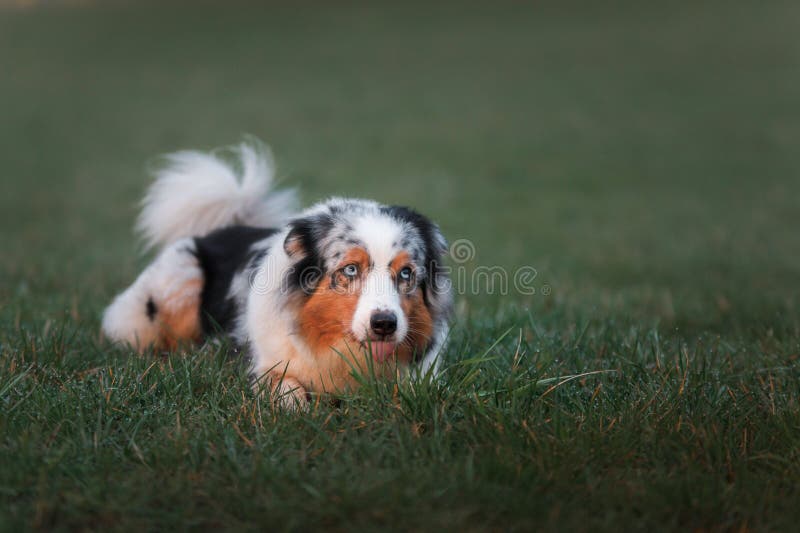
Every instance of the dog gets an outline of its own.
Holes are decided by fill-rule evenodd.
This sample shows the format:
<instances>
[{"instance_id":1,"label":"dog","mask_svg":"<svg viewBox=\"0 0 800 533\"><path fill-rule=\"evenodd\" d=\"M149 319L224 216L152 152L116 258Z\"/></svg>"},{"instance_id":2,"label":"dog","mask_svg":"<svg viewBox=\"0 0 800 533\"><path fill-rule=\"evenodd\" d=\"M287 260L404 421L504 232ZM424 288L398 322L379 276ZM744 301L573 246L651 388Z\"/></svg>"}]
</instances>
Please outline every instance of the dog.
<instances>
[{"instance_id":1,"label":"dog","mask_svg":"<svg viewBox=\"0 0 800 533\"><path fill-rule=\"evenodd\" d=\"M332 197L296 214L296 195L294 190L272 190L274 167L266 147L252 138L224 152L183 151L166 156L146 194L137 226L147 246L160 251L130 287L118 295L104 312L101 332L112 341L129 345L141 352L149 350L167 351L217 335L227 335L248 359L255 388L262 389L265 383L278 403L289 408L305 405L313 395L333 394L357 386L356 374L368 370L385 377L411 371L439 373L439 355L447 339L453 302L450 279L442 261L448 244L436 223L408 207L384 205L370 200Z\"/></svg>"}]
</instances>

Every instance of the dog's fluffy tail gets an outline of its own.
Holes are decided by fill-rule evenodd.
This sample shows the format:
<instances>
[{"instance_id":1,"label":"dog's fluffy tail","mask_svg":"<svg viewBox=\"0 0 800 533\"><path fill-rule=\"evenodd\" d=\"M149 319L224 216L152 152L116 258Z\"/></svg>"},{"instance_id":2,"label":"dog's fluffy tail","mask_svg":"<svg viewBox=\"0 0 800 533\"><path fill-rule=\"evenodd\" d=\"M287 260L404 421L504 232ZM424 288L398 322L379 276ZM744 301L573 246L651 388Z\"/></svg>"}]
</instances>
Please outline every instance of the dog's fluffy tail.
<instances>
[{"instance_id":1,"label":"dog's fluffy tail","mask_svg":"<svg viewBox=\"0 0 800 533\"><path fill-rule=\"evenodd\" d=\"M143 208L136 227L144 239L147 247L163 247L182 238L206 234L215 229L234 224L240 224L264 227L274 227L282 224L295 212L297 205L296 192L292 189L270 191L274 175L273 163L267 148L255 138L250 138L226 151L232 153L233 158L222 158L220 152L181 151L165 156L164 163L154 173L155 178L143 201Z\"/></svg>"}]
</instances>

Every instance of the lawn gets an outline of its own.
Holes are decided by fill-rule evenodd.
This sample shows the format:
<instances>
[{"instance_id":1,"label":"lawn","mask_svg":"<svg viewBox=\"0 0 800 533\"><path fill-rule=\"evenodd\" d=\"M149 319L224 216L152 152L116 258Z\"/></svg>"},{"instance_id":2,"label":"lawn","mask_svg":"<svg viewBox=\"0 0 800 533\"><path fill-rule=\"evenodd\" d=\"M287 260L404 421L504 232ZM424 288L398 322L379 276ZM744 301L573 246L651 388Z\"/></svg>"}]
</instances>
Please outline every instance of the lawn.
<instances>
[{"instance_id":1,"label":"lawn","mask_svg":"<svg viewBox=\"0 0 800 533\"><path fill-rule=\"evenodd\" d=\"M143 4L0 7L0 529L131 530L211 529L326 530L790 530L800 521L800 5L796 2L519 2L254 4ZM275 413L251 391L243 362L226 343L211 342L188 353L143 356L103 343L98 334L101 309L148 261L131 230L153 156L176 149L236 143L245 132L271 144L283 183L299 187L305 204L329 195L356 195L413 206L436 219L452 242L469 242L469 258L449 261L469 278L480 268L535 271L531 294L461 286L443 380L369 384L337 406L320 403L304 414Z\"/></svg>"}]
</instances>

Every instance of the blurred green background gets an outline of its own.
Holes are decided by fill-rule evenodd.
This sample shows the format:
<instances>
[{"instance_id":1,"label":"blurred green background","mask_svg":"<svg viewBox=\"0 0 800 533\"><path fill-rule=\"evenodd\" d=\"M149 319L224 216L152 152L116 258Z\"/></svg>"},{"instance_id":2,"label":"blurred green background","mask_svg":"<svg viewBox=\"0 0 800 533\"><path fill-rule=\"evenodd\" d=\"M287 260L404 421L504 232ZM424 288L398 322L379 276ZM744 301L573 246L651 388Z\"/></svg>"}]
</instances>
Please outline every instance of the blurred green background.
<instances>
[{"instance_id":1,"label":"blurred green background","mask_svg":"<svg viewBox=\"0 0 800 533\"><path fill-rule=\"evenodd\" d=\"M411 205L438 220L449 238L474 241L478 257L468 265L533 266L538 272L536 286L552 288L550 296L471 296L461 306L482 307L508 302L618 313L687 329L718 329L780 322L796 311L800 262L800 10L799 2L572 2L344 3L260 4L58 4L0 9L0 243L0 302L12 302L14 319L43 318L70 305L77 316L95 319L106 300L134 276L145 260L137 251L131 230L138 202L147 184L146 163L158 154L182 148L210 148L237 142L245 132L271 144L284 184L300 187L305 204L329 195L352 195Z\"/></svg>"}]
</instances>

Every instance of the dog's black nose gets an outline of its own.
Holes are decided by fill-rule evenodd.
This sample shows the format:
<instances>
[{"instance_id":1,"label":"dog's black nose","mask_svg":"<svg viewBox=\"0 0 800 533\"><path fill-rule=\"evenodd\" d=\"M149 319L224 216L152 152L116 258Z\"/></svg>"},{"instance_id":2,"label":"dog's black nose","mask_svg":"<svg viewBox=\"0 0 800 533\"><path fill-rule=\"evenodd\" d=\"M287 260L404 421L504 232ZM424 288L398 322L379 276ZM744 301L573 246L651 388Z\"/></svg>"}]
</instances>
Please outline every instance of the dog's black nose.
<instances>
[{"instance_id":1,"label":"dog's black nose","mask_svg":"<svg viewBox=\"0 0 800 533\"><path fill-rule=\"evenodd\" d=\"M370 320L370 327L375 335L386 336L393 334L397 328L397 317L393 312L381 311L377 311L372 314Z\"/></svg>"}]
</instances>

